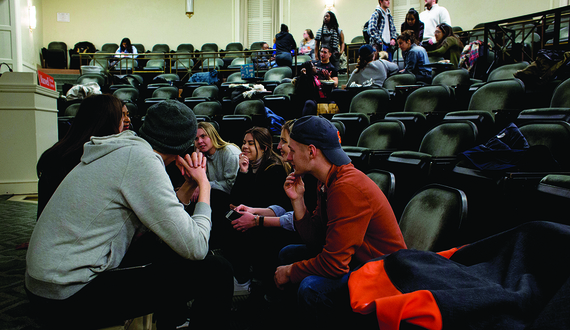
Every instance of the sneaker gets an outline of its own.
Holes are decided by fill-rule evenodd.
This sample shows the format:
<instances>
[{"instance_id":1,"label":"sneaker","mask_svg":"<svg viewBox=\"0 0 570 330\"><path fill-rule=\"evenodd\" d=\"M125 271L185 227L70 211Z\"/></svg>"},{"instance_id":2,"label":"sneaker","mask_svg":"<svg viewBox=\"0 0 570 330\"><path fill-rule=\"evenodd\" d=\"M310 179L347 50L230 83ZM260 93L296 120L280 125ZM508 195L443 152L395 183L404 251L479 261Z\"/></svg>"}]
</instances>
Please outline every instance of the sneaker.
<instances>
[{"instance_id":1,"label":"sneaker","mask_svg":"<svg viewBox=\"0 0 570 330\"><path fill-rule=\"evenodd\" d=\"M246 282L242 284L238 283L236 279L234 277L234 296L241 296L248 295L250 294L250 290L251 280L249 280Z\"/></svg>"}]
</instances>

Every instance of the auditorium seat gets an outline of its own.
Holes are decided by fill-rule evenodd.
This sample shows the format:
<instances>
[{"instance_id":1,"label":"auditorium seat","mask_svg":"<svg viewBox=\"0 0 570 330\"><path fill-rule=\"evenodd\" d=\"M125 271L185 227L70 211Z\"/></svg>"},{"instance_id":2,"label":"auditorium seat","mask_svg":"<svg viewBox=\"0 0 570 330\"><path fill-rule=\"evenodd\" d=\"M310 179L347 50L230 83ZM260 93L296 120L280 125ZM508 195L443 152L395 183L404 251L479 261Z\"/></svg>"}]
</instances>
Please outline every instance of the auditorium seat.
<instances>
[{"instance_id":1,"label":"auditorium seat","mask_svg":"<svg viewBox=\"0 0 570 330\"><path fill-rule=\"evenodd\" d=\"M461 152L474 147L477 140L478 129L471 121L444 121L426 133L423 138L418 151L396 151L391 154L388 159L389 162L400 164L407 164L415 166L419 169L425 170L428 174L433 171L435 166L444 166L447 168L454 165L457 160L457 155Z\"/></svg>"},{"instance_id":2,"label":"auditorium seat","mask_svg":"<svg viewBox=\"0 0 570 330\"><path fill-rule=\"evenodd\" d=\"M252 63L252 61L250 57L245 57L247 58L241 57L234 57L232 61L228 67L228 69L241 69L241 66L245 64ZM241 71L240 74L241 76Z\"/></svg>"},{"instance_id":3,"label":"auditorium seat","mask_svg":"<svg viewBox=\"0 0 570 330\"><path fill-rule=\"evenodd\" d=\"M145 71L153 71L164 72L165 67L165 63L164 59L152 59L148 60L144 68L142 69Z\"/></svg>"},{"instance_id":4,"label":"auditorium seat","mask_svg":"<svg viewBox=\"0 0 570 330\"><path fill-rule=\"evenodd\" d=\"M195 105L192 109L196 115L206 115L213 119L220 118L220 120L223 114L221 103L218 101L206 101Z\"/></svg>"},{"instance_id":5,"label":"auditorium seat","mask_svg":"<svg viewBox=\"0 0 570 330\"><path fill-rule=\"evenodd\" d=\"M295 91L295 86L291 83L281 83L274 89L272 94L264 96L263 99L264 105L273 111L273 112L282 117L286 120L292 119L300 117L300 112L295 111L295 109L292 104L292 97Z\"/></svg>"},{"instance_id":6,"label":"auditorium seat","mask_svg":"<svg viewBox=\"0 0 570 330\"><path fill-rule=\"evenodd\" d=\"M447 186L436 184L431 184L420 189L409 201L406 205L399 221L401 231L408 249L412 249L437 252L447 250L465 242L459 242L462 223L467 220L468 212L468 202L466 194L461 190Z\"/></svg>"},{"instance_id":7,"label":"auditorium seat","mask_svg":"<svg viewBox=\"0 0 570 330\"><path fill-rule=\"evenodd\" d=\"M404 112L420 112L425 114L435 112L449 112L452 108L452 93L449 87L441 85L437 86L424 86L413 91L407 98L404 107Z\"/></svg>"},{"instance_id":8,"label":"auditorium seat","mask_svg":"<svg viewBox=\"0 0 570 330\"><path fill-rule=\"evenodd\" d=\"M229 59L242 57L244 55L243 50L243 44L239 42L233 42L228 44L227 43L225 51L228 52L233 52L231 53L226 53L223 58Z\"/></svg>"},{"instance_id":9,"label":"auditorium seat","mask_svg":"<svg viewBox=\"0 0 570 330\"><path fill-rule=\"evenodd\" d=\"M173 99L177 99L179 95L179 91L178 88L171 86L163 86L165 87L160 87L153 91L152 98Z\"/></svg>"},{"instance_id":10,"label":"auditorium seat","mask_svg":"<svg viewBox=\"0 0 570 330\"><path fill-rule=\"evenodd\" d=\"M144 45L140 43L135 43L137 44L132 44L132 46L133 46L137 49L137 53L141 54L146 52L146 49Z\"/></svg>"},{"instance_id":11,"label":"auditorium seat","mask_svg":"<svg viewBox=\"0 0 570 330\"><path fill-rule=\"evenodd\" d=\"M491 112L498 110L522 109L525 91L524 83L518 79L514 78L508 80L494 81L486 83L478 89L472 96L469 105L469 110L483 110Z\"/></svg>"},{"instance_id":12,"label":"auditorium seat","mask_svg":"<svg viewBox=\"0 0 570 330\"><path fill-rule=\"evenodd\" d=\"M115 43L106 43L101 47L101 51L104 53L115 53L116 51L119 47L119 45Z\"/></svg>"},{"instance_id":13,"label":"auditorium seat","mask_svg":"<svg viewBox=\"0 0 570 330\"><path fill-rule=\"evenodd\" d=\"M220 134L223 140L233 143L241 147L243 140L244 134L246 130L254 126L252 117L249 115L224 115L220 124Z\"/></svg>"},{"instance_id":14,"label":"auditorium seat","mask_svg":"<svg viewBox=\"0 0 570 330\"><path fill-rule=\"evenodd\" d=\"M176 51L177 53L184 52L193 53L194 51L194 46L190 43L183 43L178 45Z\"/></svg>"},{"instance_id":15,"label":"auditorium seat","mask_svg":"<svg viewBox=\"0 0 570 330\"><path fill-rule=\"evenodd\" d=\"M44 66L48 68L62 69L66 69L68 66L68 50L67 46L65 42L58 41L54 41L49 43L47 48L42 48L42 55L44 62Z\"/></svg>"},{"instance_id":16,"label":"auditorium seat","mask_svg":"<svg viewBox=\"0 0 570 330\"><path fill-rule=\"evenodd\" d=\"M222 69L224 65L224 61L220 58L209 58L207 57L202 59L202 64L200 67L201 70L218 70Z\"/></svg>"},{"instance_id":17,"label":"auditorium seat","mask_svg":"<svg viewBox=\"0 0 570 330\"><path fill-rule=\"evenodd\" d=\"M396 187L395 175L391 172L379 169L373 169L365 173L382 191L390 203L390 201L394 198Z\"/></svg>"},{"instance_id":18,"label":"auditorium seat","mask_svg":"<svg viewBox=\"0 0 570 330\"><path fill-rule=\"evenodd\" d=\"M406 134L404 144L401 149L404 150L418 150L421 140L427 131L428 127L427 119L425 114L417 112L393 112L385 115L385 119L397 120L401 121L404 125L406 129Z\"/></svg>"},{"instance_id":19,"label":"auditorium seat","mask_svg":"<svg viewBox=\"0 0 570 330\"><path fill-rule=\"evenodd\" d=\"M121 88L114 91L113 94L116 97L126 102L131 102L135 104L138 104L139 96L139 90L133 87L124 87L126 88Z\"/></svg>"},{"instance_id":20,"label":"auditorium seat","mask_svg":"<svg viewBox=\"0 0 570 330\"><path fill-rule=\"evenodd\" d=\"M106 85L106 80L104 76L100 74L86 74L79 76L77 79L76 84L80 85L84 85L88 83L97 83L102 90Z\"/></svg>"},{"instance_id":21,"label":"auditorium seat","mask_svg":"<svg viewBox=\"0 0 570 330\"><path fill-rule=\"evenodd\" d=\"M401 73L390 76L384 81L383 86L385 88L389 91L393 93L395 91L395 87L397 86L408 85L415 85L416 83L416 79L415 75L408 73Z\"/></svg>"},{"instance_id":22,"label":"auditorium seat","mask_svg":"<svg viewBox=\"0 0 570 330\"><path fill-rule=\"evenodd\" d=\"M517 118L515 123L518 125L531 122L546 121L558 120L561 121L570 122L570 108L542 108L538 109L526 109L520 112Z\"/></svg>"},{"instance_id":23,"label":"auditorium seat","mask_svg":"<svg viewBox=\"0 0 570 330\"><path fill-rule=\"evenodd\" d=\"M556 87L552 96L550 107L561 107L566 108L570 107L570 77Z\"/></svg>"},{"instance_id":24,"label":"auditorium seat","mask_svg":"<svg viewBox=\"0 0 570 330\"><path fill-rule=\"evenodd\" d=\"M193 90L192 97L206 97L214 100L218 98L219 94L219 90L217 86L213 85L210 85L206 86L201 86Z\"/></svg>"},{"instance_id":25,"label":"auditorium seat","mask_svg":"<svg viewBox=\"0 0 570 330\"><path fill-rule=\"evenodd\" d=\"M170 47L166 44L155 44L152 48L151 52L154 53L169 53L170 51Z\"/></svg>"},{"instance_id":26,"label":"auditorium seat","mask_svg":"<svg viewBox=\"0 0 570 330\"><path fill-rule=\"evenodd\" d=\"M529 64L528 62L524 61L519 63L507 64L498 67L491 71L487 79L487 82L502 80L511 79L515 79L514 75L518 70L522 70L526 68Z\"/></svg>"},{"instance_id":27,"label":"auditorium seat","mask_svg":"<svg viewBox=\"0 0 570 330\"><path fill-rule=\"evenodd\" d=\"M200 86L193 90L191 97L184 98L184 103L190 107L190 108L194 109L194 107L203 102L214 101L218 99L219 91L217 86L213 85L209 85L205 86Z\"/></svg>"},{"instance_id":28,"label":"auditorium seat","mask_svg":"<svg viewBox=\"0 0 570 330\"><path fill-rule=\"evenodd\" d=\"M343 146L343 149L350 158L355 166L364 172L370 168L379 168L380 164L393 152L401 149L404 144L405 130L404 124L398 120L390 120L386 119L374 123L363 130L358 139L356 146Z\"/></svg>"},{"instance_id":29,"label":"auditorium seat","mask_svg":"<svg viewBox=\"0 0 570 330\"><path fill-rule=\"evenodd\" d=\"M344 137L341 142L341 146L356 146L361 133L366 128L370 125L370 118L366 114L360 113L338 113L333 115L331 122L338 121L342 122L345 127L345 132Z\"/></svg>"},{"instance_id":30,"label":"auditorium seat","mask_svg":"<svg viewBox=\"0 0 570 330\"><path fill-rule=\"evenodd\" d=\"M266 90L270 91L274 90L276 86L282 83L283 79L288 78L293 78L292 68L286 66L282 67L278 67L269 69L264 75L263 81L259 82L265 86Z\"/></svg>"},{"instance_id":31,"label":"auditorium seat","mask_svg":"<svg viewBox=\"0 0 570 330\"><path fill-rule=\"evenodd\" d=\"M370 89L364 90L355 95L350 102L349 113L361 113L366 114L370 116L378 113L387 112L388 108L388 102L390 101L390 97L388 93L385 89L377 88L379 89Z\"/></svg>"}]
</instances>

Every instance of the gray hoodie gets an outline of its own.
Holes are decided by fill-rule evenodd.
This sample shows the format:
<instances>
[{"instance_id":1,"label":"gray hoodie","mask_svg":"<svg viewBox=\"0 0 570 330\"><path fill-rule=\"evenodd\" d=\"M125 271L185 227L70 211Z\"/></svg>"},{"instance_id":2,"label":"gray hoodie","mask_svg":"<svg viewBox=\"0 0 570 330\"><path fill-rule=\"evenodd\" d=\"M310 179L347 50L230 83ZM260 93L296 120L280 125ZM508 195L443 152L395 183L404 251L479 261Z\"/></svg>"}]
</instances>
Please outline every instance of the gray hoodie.
<instances>
[{"instance_id":1,"label":"gray hoodie","mask_svg":"<svg viewBox=\"0 0 570 330\"><path fill-rule=\"evenodd\" d=\"M118 267L130 244L133 237L138 231L150 229L182 257L193 260L201 260L206 256L211 225L211 209L207 203L197 203L194 214L191 218L178 200L161 158L147 142L129 130L120 134L104 137L94 137L85 145L81 163L74 168L62 182L44 209L32 234L27 254L26 287L36 295L52 299L65 299L76 293L100 273Z\"/></svg>"}]
</instances>

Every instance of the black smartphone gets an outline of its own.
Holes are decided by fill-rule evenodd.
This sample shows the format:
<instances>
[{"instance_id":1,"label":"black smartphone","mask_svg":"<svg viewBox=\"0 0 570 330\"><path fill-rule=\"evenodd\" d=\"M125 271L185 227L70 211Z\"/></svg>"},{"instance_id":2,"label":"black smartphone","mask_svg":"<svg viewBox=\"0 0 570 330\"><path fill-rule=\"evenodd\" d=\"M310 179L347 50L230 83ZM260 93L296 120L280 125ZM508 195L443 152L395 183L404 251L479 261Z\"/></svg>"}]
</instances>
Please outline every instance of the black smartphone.
<instances>
[{"instance_id":1,"label":"black smartphone","mask_svg":"<svg viewBox=\"0 0 570 330\"><path fill-rule=\"evenodd\" d=\"M231 211L227 212L226 217L228 219L231 221L235 220L241 217L243 215L238 212L233 210L229 210Z\"/></svg>"}]
</instances>

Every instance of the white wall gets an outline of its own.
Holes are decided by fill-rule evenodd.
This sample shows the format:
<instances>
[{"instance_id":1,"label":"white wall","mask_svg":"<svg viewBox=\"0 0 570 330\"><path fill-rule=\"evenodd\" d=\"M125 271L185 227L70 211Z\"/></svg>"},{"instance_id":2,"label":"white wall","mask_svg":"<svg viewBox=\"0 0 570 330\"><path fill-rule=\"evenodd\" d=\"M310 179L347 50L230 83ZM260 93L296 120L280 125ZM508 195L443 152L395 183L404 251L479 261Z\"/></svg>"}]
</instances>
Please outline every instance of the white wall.
<instances>
[{"instance_id":1,"label":"white wall","mask_svg":"<svg viewBox=\"0 0 570 330\"><path fill-rule=\"evenodd\" d=\"M127 37L131 39L132 43L142 43L147 49L151 49L154 44L165 43L174 49L181 43L192 43L198 50L202 44L209 42L215 42L223 48L232 41L232 0L196 0L194 6L195 15L189 19L185 14L185 0L156 1L152 0L101 0L93 2L70 0L43 0L43 25L45 33L43 39L44 47L52 41L64 41L70 49L79 41L91 41L99 50L104 43L114 43L119 44L122 38ZM57 13L70 13L70 22L66 23L57 21Z\"/></svg>"},{"instance_id":2,"label":"white wall","mask_svg":"<svg viewBox=\"0 0 570 330\"><path fill-rule=\"evenodd\" d=\"M70 49L76 43L82 41L92 41L98 49L105 43L119 43L123 37L129 37L133 43L143 43L147 49L158 43L166 43L172 48L176 48L179 43L191 43L197 48L208 42L216 42L222 49L230 42L238 41L232 17L237 0L195 0L195 15L190 19L186 18L183 0L166 0L161 1L147 0L102 0L95 2L90 2L71 0L19 0L23 2L32 1L38 8L38 32L34 31L33 44L36 46L38 37L43 38L43 45L29 54L33 57L38 57L39 48L44 47L51 41L65 41ZM469 29L481 22L486 22L551 9L565 4L567 0L512 0L508 1L484 0L477 2L461 0L440 0L440 4L449 10L454 25ZM303 31L308 28L312 29L315 33L322 24L322 18L325 12L325 0L281 0L282 8L287 12L280 14L298 43L301 39ZM335 0L335 12L348 42L356 36L361 35L363 25L369 18L378 1L373 0L359 1L351 0ZM70 13L70 23L56 22L56 13Z\"/></svg>"}]
</instances>

